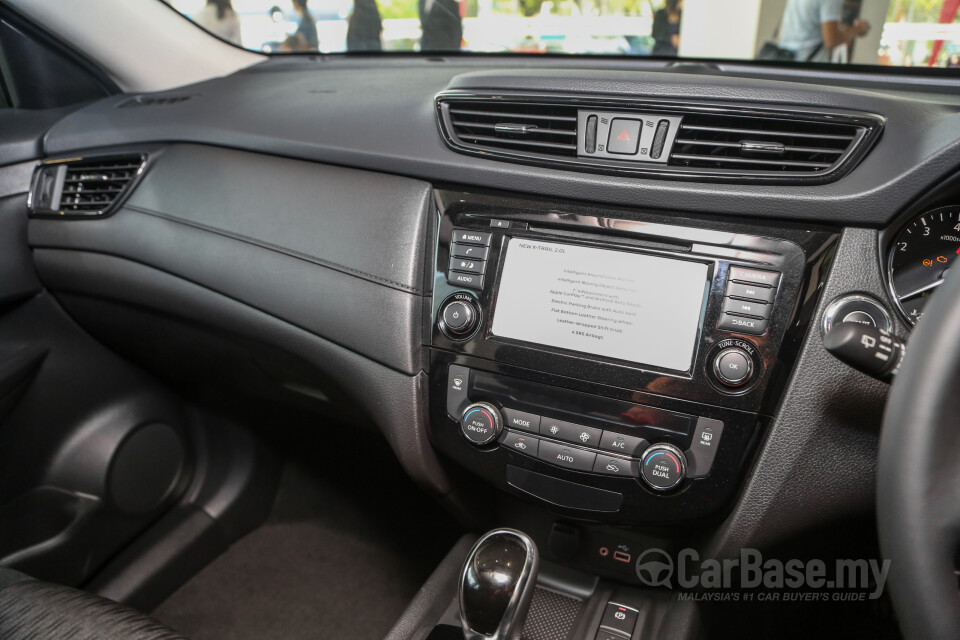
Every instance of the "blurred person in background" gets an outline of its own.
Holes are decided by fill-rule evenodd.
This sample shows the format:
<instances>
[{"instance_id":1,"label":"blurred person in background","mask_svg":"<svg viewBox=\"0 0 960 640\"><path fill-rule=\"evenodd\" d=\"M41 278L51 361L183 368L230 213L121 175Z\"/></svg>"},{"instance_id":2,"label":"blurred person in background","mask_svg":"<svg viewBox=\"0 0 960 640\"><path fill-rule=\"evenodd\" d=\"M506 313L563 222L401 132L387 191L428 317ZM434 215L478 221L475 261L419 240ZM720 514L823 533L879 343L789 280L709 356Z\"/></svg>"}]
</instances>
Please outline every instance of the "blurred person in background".
<instances>
[{"instance_id":1,"label":"blurred person in background","mask_svg":"<svg viewBox=\"0 0 960 640\"><path fill-rule=\"evenodd\" d=\"M381 35L383 27L381 17L376 0L355 0L353 10L348 22L348 28L346 40L346 47L348 52L363 51L382 51Z\"/></svg>"},{"instance_id":2,"label":"blurred person in background","mask_svg":"<svg viewBox=\"0 0 960 640\"><path fill-rule=\"evenodd\" d=\"M795 60L803 62L829 62L831 50L839 46L848 44L856 38L865 36L870 31L870 23L859 18L850 26L842 24L843 10L843 0L788 0L782 18L779 36L779 47L793 52Z\"/></svg>"},{"instance_id":3,"label":"blurred person in background","mask_svg":"<svg viewBox=\"0 0 960 640\"><path fill-rule=\"evenodd\" d=\"M462 23L459 3L455 0L419 0L418 4L422 31L420 51L456 51L460 49L463 35Z\"/></svg>"},{"instance_id":4,"label":"blurred person in background","mask_svg":"<svg viewBox=\"0 0 960 640\"><path fill-rule=\"evenodd\" d=\"M683 0L667 0L664 7L655 12L652 30L652 37L656 40L651 54L656 56L677 57L680 43L680 26L683 4Z\"/></svg>"},{"instance_id":5,"label":"blurred person in background","mask_svg":"<svg viewBox=\"0 0 960 640\"><path fill-rule=\"evenodd\" d=\"M206 4L193 16L193 20L199 25L220 38L241 46L240 20L233 8L231 0L207 0Z\"/></svg>"},{"instance_id":6,"label":"blurred person in background","mask_svg":"<svg viewBox=\"0 0 960 640\"><path fill-rule=\"evenodd\" d=\"M318 34L315 21L307 6L308 0L293 0L293 5L296 12L299 17L299 22L297 30L281 44L281 49L285 51L317 51L319 47Z\"/></svg>"}]
</instances>

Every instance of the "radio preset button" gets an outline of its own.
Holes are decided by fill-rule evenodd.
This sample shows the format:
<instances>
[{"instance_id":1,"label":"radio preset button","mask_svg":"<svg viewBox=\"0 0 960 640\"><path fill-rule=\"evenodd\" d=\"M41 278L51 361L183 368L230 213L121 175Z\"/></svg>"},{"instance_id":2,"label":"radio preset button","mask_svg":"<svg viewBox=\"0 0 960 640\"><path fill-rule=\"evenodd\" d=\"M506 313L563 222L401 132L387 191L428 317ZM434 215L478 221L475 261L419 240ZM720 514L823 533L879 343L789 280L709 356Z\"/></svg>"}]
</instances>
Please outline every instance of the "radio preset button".
<instances>
[{"instance_id":1,"label":"radio preset button","mask_svg":"<svg viewBox=\"0 0 960 640\"><path fill-rule=\"evenodd\" d=\"M768 324L768 320L764 319L759 319L737 316L725 313L721 318L718 324L718 328L725 331L754 335L761 335L766 332Z\"/></svg>"},{"instance_id":2,"label":"radio preset button","mask_svg":"<svg viewBox=\"0 0 960 640\"><path fill-rule=\"evenodd\" d=\"M481 246L452 243L450 251L450 256L458 258L468 258L478 260L486 260L489 252L489 248Z\"/></svg>"},{"instance_id":3,"label":"radio preset button","mask_svg":"<svg viewBox=\"0 0 960 640\"><path fill-rule=\"evenodd\" d=\"M596 457L596 453L560 444L541 440L539 444L538 459L559 466L579 471L592 472Z\"/></svg>"},{"instance_id":4,"label":"radio preset button","mask_svg":"<svg viewBox=\"0 0 960 640\"><path fill-rule=\"evenodd\" d=\"M503 408L503 413L505 426L514 429L518 429L532 433L538 433L540 428L541 421L541 417L538 415L507 408Z\"/></svg>"},{"instance_id":5,"label":"radio preset button","mask_svg":"<svg viewBox=\"0 0 960 640\"><path fill-rule=\"evenodd\" d=\"M511 431L504 431L499 440L502 445L520 453L531 456L536 457L538 454L540 440L535 437Z\"/></svg>"},{"instance_id":6,"label":"radio preset button","mask_svg":"<svg viewBox=\"0 0 960 640\"><path fill-rule=\"evenodd\" d=\"M722 313L729 313L756 316L765 319L769 318L771 306L765 303L753 301L739 300L731 298L725 298Z\"/></svg>"},{"instance_id":7,"label":"radio preset button","mask_svg":"<svg viewBox=\"0 0 960 640\"><path fill-rule=\"evenodd\" d=\"M729 280L740 282L765 285L771 287L775 287L779 284L781 273L777 272L763 270L736 266L730 266Z\"/></svg>"},{"instance_id":8,"label":"radio preset button","mask_svg":"<svg viewBox=\"0 0 960 640\"><path fill-rule=\"evenodd\" d=\"M586 446L597 447L603 432L599 429L583 426L568 422L557 420L550 418L542 417L540 427L540 434L545 436Z\"/></svg>"},{"instance_id":9,"label":"radio preset button","mask_svg":"<svg viewBox=\"0 0 960 640\"><path fill-rule=\"evenodd\" d=\"M593 470L596 473L634 478L639 476L639 463L635 460L607 455L601 453L597 455Z\"/></svg>"},{"instance_id":10,"label":"radio preset button","mask_svg":"<svg viewBox=\"0 0 960 640\"><path fill-rule=\"evenodd\" d=\"M610 431L603 431L600 441L599 448L604 450L622 454L626 456L638 456L650 445L647 441L641 438L617 433Z\"/></svg>"},{"instance_id":11,"label":"radio preset button","mask_svg":"<svg viewBox=\"0 0 960 640\"><path fill-rule=\"evenodd\" d=\"M752 300L761 302L772 303L775 296L776 289L772 288L749 284L744 284L733 282L727 284L726 294L727 296Z\"/></svg>"},{"instance_id":12,"label":"radio preset button","mask_svg":"<svg viewBox=\"0 0 960 640\"><path fill-rule=\"evenodd\" d=\"M490 246L492 238L492 234L488 232L482 232L460 229L454 229L452 233L452 243L459 243L475 244L485 246Z\"/></svg>"}]
</instances>

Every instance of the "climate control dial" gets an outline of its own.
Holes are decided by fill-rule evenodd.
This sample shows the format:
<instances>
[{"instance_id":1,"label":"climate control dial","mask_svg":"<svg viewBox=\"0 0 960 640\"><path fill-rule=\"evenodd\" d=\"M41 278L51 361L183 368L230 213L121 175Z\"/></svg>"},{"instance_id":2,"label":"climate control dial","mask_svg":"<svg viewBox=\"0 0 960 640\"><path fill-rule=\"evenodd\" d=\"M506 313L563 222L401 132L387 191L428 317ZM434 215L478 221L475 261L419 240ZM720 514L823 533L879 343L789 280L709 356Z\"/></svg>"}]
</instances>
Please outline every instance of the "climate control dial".
<instances>
[{"instance_id":1,"label":"climate control dial","mask_svg":"<svg viewBox=\"0 0 960 640\"><path fill-rule=\"evenodd\" d=\"M499 411L488 403L480 402L469 405L464 411L460 420L460 429L464 436L473 444L477 446L484 446L496 440L502 431L502 421Z\"/></svg>"},{"instance_id":2,"label":"climate control dial","mask_svg":"<svg viewBox=\"0 0 960 640\"><path fill-rule=\"evenodd\" d=\"M687 465L685 455L675 446L663 443L653 445L646 450L641 459L641 476L648 486L658 491L667 491L679 485L686 476Z\"/></svg>"}]
</instances>

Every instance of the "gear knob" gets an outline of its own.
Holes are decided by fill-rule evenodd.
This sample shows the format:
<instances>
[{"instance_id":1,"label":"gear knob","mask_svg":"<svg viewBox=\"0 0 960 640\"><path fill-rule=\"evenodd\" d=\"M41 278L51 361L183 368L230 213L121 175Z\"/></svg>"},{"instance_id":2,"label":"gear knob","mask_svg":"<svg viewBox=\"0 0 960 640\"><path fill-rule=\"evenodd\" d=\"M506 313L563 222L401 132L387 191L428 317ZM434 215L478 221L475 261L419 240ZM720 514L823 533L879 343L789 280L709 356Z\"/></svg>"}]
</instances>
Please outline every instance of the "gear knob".
<instances>
[{"instance_id":1,"label":"gear knob","mask_svg":"<svg viewBox=\"0 0 960 640\"><path fill-rule=\"evenodd\" d=\"M532 539L520 531L509 529L499 529L486 533L472 548L462 569L459 590L459 606L462 625L466 640L518 640L533 596L539 565L538 550Z\"/></svg>"}]
</instances>

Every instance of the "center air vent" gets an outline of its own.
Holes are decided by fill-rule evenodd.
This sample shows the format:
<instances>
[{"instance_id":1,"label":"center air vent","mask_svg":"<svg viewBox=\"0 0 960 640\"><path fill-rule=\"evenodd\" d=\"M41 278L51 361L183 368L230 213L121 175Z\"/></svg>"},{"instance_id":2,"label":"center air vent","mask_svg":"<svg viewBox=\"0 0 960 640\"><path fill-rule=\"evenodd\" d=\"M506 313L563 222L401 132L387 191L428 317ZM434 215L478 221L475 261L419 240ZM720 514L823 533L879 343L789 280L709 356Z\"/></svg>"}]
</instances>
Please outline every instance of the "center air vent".
<instances>
[{"instance_id":1,"label":"center air vent","mask_svg":"<svg viewBox=\"0 0 960 640\"><path fill-rule=\"evenodd\" d=\"M478 149L487 148L552 156L577 157L577 108L544 104L497 102L492 101L474 102L464 100L447 103L442 106L450 123L452 133L461 144L471 145Z\"/></svg>"},{"instance_id":2,"label":"center air vent","mask_svg":"<svg viewBox=\"0 0 960 640\"><path fill-rule=\"evenodd\" d=\"M145 156L140 154L100 156L66 161L54 161L41 164L36 171L30 195L30 212L34 215L86 216L101 216L111 211L128 192L144 166Z\"/></svg>"},{"instance_id":3,"label":"center air vent","mask_svg":"<svg viewBox=\"0 0 960 640\"><path fill-rule=\"evenodd\" d=\"M863 134L864 128L857 125L782 118L696 114L685 115L678 133L669 161L670 166L737 171L745 174L749 172L791 172L813 174L825 172L835 167Z\"/></svg>"},{"instance_id":4,"label":"center air vent","mask_svg":"<svg viewBox=\"0 0 960 640\"><path fill-rule=\"evenodd\" d=\"M839 179L863 158L883 128L883 119L877 115L835 110L786 109L782 106L707 103L546 94L475 93L462 91L444 91L436 97L439 126L447 144L457 152L515 162L589 172L691 180L778 184L819 184Z\"/></svg>"}]
</instances>

